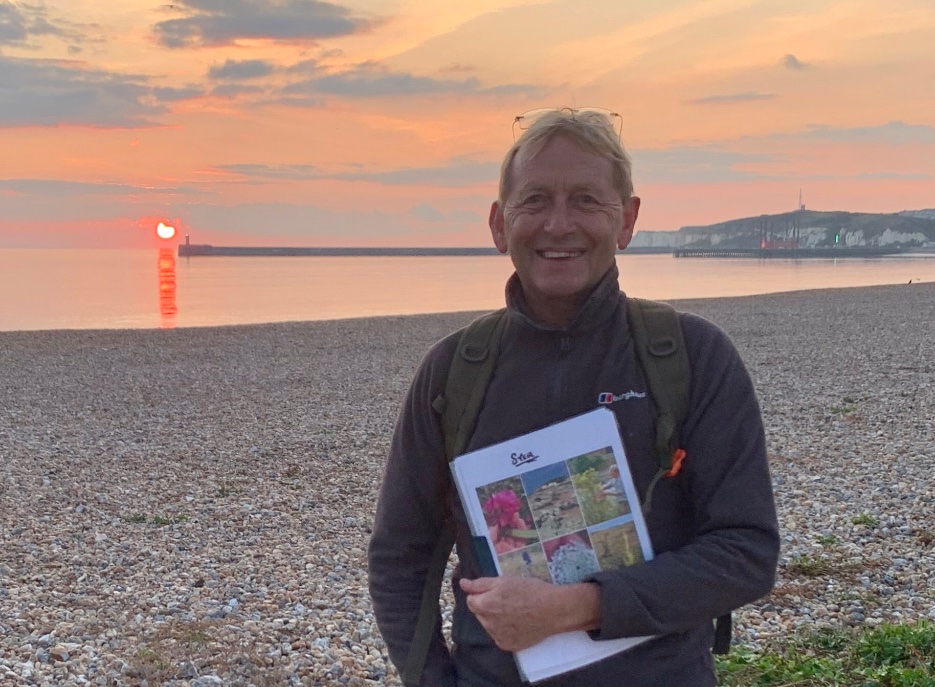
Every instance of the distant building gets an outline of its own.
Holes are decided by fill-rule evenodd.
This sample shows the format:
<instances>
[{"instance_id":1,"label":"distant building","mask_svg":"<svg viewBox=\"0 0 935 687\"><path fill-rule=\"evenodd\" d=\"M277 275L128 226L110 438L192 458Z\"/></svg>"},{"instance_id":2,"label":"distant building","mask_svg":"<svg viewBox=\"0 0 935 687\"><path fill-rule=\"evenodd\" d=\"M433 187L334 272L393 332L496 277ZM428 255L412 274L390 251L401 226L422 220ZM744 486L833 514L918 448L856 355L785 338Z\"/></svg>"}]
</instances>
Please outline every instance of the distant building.
<instances>
[{"instance_id":1,"label":"distant building","mask_svg":"<svg viewBox=\"0 0 935 687\"><path fill-rule=\"evenodd\" d=\"M646 248L650 247L659 248L669 248L677 246L678 231L647 231L639 230L634 233L633 238L629 245L635 248Z\"/></svg>"}]
</instances>

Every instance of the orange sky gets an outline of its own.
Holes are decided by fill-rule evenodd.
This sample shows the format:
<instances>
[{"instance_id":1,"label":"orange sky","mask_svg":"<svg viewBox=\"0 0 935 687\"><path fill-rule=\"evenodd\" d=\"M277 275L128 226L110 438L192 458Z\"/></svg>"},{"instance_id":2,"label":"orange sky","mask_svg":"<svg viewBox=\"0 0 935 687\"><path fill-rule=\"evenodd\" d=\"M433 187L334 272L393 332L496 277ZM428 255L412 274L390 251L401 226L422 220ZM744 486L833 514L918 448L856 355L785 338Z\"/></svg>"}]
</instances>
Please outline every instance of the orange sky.
<instances>
[{"instance_id":1,"label":"orange sky","mask_svg":"<svg viewBox=\"0 0 935 687\"><path fill-rule=\"evenodd\" d=\"M0 1L0 246L150 247L158 221L173 222L195 242L234 245L488 245L486 214L495 193L500 158L511 143L513 116L543 106L600 106L623 114L623 140L632 154L637 193L643 198L639 229L664 230L795 208L800 188L812 209L887 212L935 207L935 3L930 0L499 0L363 0L335 3L311 0L182 0L166 3L132 0Z\"/></svg>"}]
</instances>

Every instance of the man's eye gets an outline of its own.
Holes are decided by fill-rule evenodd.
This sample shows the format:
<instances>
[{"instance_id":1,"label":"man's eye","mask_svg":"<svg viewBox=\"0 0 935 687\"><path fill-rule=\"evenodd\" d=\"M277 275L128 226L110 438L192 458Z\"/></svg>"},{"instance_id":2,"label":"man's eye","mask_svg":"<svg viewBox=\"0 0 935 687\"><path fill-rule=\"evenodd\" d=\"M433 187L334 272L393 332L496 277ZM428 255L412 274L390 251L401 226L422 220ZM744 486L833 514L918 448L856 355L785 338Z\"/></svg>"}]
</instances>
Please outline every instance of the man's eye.
<instances>
[{"instance_id":1,"label":"man's eye","mask_svg":"<svg viewBox=\"0 0 935 687\"><path fill-rule=\"evenodd\" d=\"M581 194L576 197L578 204L582 206L589 206L600 205L598 199L591 195L587 194Z\"/></svg>"},{"instance_id":2,"label":"man's eye","mask_svg":"<svg viewBox=\"0 0 935 687\"><path fill-rule=\"evenodd\" d=\"M524 206L540 206L544 204L547 200L545 194L532 194L524 198L523 203Z\"/></svg>"}]
</instances>

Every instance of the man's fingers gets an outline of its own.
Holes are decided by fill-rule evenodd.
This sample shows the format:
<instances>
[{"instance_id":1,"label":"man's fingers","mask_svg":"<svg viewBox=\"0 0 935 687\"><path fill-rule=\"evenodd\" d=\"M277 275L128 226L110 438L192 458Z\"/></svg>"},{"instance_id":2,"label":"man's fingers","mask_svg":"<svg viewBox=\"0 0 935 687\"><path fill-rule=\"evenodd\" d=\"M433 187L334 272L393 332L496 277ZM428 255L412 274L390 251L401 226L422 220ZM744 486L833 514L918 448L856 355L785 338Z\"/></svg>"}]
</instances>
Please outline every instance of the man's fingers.
<instances>
[{"instance_id":1,"label":"man's fingers","mask_svg":"<svg viewBox=\"0 0 935 687\"><path fill-rule=\"evenodd\" d=\"M460 585L463 592L469 595L482 593L488 591L495 586L498 578L490 577L482 577L471 580L463 578L460 581Z\"/></svg>"}]
</instances>

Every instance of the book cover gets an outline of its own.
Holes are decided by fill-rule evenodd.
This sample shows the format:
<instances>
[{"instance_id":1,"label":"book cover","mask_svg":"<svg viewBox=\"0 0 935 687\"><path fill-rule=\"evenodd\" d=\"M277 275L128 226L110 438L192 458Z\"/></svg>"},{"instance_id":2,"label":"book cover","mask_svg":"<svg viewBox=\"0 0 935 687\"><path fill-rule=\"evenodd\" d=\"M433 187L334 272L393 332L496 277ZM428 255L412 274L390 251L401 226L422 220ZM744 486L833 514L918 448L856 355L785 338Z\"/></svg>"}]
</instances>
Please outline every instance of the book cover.
<instances>
[{"instance_id":1,"label":"book cover","mask_svg":"<svg viewBox=\"0 0 935 687\"><path fill-rule=\"evenodd\" d=\"M451 463L452 474L474 536L475 551L484 563L485 574L535 577L556 584L578 583L596 572L631 565L652 559L653 553L614 414L609 409L601 408L528 434L459 457ZM649 639L642 637L595 641L582 631L558 634L515 654L520 674L531 683L598 661Z\"/></svg>"}]
</instances>

